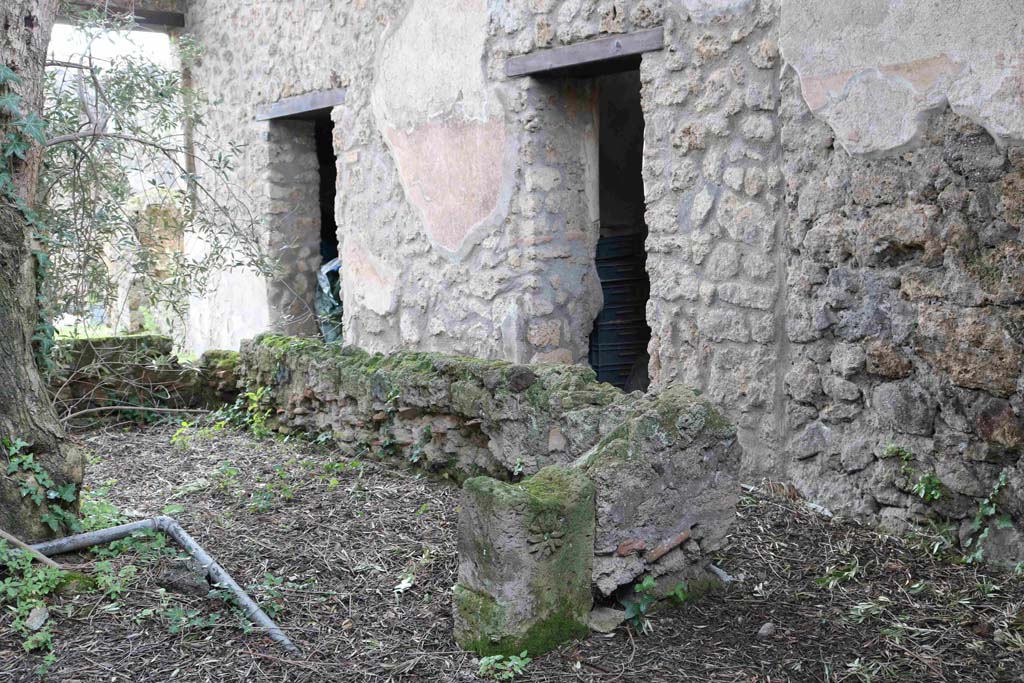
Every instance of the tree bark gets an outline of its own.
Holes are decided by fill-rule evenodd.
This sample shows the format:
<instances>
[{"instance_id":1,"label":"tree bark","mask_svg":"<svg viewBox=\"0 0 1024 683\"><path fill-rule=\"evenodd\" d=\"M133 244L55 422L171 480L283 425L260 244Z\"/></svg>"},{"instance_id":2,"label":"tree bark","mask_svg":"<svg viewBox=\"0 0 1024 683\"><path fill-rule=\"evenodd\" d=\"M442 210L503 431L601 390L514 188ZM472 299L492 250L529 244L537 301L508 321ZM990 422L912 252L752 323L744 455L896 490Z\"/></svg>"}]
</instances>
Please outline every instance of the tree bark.
<instances>
[{"instance_id":1,"label":"tree bark","mask_svg":"<svg viewBox=\"0 0 1024 683\"><path fill-rule=\"evenodd\" d=\"M34 460L52 477L55 486L74 483L76 495L80 488L84 469L84 458L81 451L66 439L33 358L32 339L37 314L35 277L31 249L31 233L27 219L5 192L0 194L0 438L11 444L19 439L31 445L21 451L33 453ZM21 79L12 89L22 97L21 113L42 113L45 59L58 0L1 0L0 5L0 60ZM33 481L33 475L22 467L8 473L8 448L2 448L0 459L0 527L30 542L52 535L53 531L40 519L48 504L57 504L46 499L40 507L21 493L22 484ZM42 150L34 147L23 161L17 161L13 168L14 188L24 202L31 207L36 186ZM0 113L0 141L12 130L12 118Z\"/></svg>"}]
</instances>

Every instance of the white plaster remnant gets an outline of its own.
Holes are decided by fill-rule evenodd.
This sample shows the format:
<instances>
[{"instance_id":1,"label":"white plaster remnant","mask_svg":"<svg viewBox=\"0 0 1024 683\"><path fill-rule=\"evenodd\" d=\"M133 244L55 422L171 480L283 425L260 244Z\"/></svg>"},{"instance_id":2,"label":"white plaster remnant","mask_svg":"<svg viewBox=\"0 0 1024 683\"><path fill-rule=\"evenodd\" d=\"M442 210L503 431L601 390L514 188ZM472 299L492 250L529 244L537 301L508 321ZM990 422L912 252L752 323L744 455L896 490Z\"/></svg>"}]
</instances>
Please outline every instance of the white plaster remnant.
<instances>
[{"instance_id":1,"label":"white plaster remnant","mask_svg":"<svg viewBox=\"0 0 1024 683\"><path fill-rule=\"evenodd\" d=\"M897 0L853 0L823 3L819 0L783 0L781 18L781 47L783 58L799 75L802 93L810 110L834 129L838 141L849 153L870 154L911 147L917 143L929 115L947 105L958 114L967 116L983 127L1000 143L1024 139L1024 17L1019 0L953 3L931 0L910 3Z\"/></svg>"},{"instance_id":2,"label":"white plaster remnant","mask_svg":"<svg viewBox=\"0 0 1024 683\"><path fill-rule=\"evenodd\" d=\"M355 238L350 237L343 242L342 257L345 266L343 270L343 300L347 302L351 301L365 306L379 315L386 315L395 308L395 288L397 277L395 270L371 254L359 244Z\"/></svg>"},{"instance_id":3,"label":"white plaster remnant","mask_svg":"<svg viewBox=\"0 0 1024 683\"><path fill-rule=\"evenodd\" d=\"M403 188L410 203L418 210L432 244L450 254L458 254L477 228L497 224L504 218L511 194L510 149L515 149L506 132L505 114L492 86L486 82L481 62L486 37L487 9L483 0L415 0L404 19L386 35L379 55L372 97L373 113L395 160Z\"/></svg>"},{"instance_id":4,"label":"white plaster remnant","mask_svg":"<svg viewBox=\"0 0 1024 683\"><path fill-rule=\"evenodd\" d=\"M487 15L483 0L416 0L402 21L387 34L380 50L372 97L375 114L380 122L391 128L412 129L431 119L450 115L457 106L463 120L485 121L501 111L495 111L480 62L486 36Z\"/></svg>"},{"instance_id":5,"label":"white plaster remnant","mask_svg":"<svg viewBox=\"0 0 1024 683\"><path fill-rule=\"evenodd\" d=\"M754 4L753 0L682 0L682 4L687 11L692 21L699 24L705 24L742 15L750 11Z\"/></svg>"}]
</instances>

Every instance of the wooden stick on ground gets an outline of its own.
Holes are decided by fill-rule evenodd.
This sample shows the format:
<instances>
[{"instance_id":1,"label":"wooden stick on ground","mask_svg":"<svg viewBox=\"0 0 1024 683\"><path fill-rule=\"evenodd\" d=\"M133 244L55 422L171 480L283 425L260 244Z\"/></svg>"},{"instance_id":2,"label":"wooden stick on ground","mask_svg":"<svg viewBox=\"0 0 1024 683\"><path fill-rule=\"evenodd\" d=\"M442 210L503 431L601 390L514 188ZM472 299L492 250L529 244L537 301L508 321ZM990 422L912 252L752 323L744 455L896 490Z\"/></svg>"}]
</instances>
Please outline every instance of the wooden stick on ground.
<instances>
[{"instance_id":1,"label":"wooden stick on ground","mask_svg":"<svg viewBox=\"0 0 1024 683\"><path fill-rule=\"evenodd\" d=\"M63 569L61 565L47 557L4 530L0 528L0 537L7 541L16 547L26 552L39 562L47 566L58 569Z\"/></svg>"}]
</instances>

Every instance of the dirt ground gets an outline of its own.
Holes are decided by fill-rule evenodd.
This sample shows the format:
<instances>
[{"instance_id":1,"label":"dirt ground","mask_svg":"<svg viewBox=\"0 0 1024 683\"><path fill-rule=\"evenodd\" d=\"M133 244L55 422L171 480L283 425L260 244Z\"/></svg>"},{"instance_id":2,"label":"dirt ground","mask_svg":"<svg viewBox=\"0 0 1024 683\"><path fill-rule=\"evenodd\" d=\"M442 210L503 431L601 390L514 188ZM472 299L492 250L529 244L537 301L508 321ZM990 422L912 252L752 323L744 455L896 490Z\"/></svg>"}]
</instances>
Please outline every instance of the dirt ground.
<instances>
[{"instance_id":1,"label":"dirt ground","mask_svg":"<svg viewBox=\"0 0 1024 683\"><path fill-rule=\"evenodd\" d=\"M272 615L303 652L293 656L252 629L222 600L193 583L183 561L145 541L109 560L117 571L129 566L119 595L85 592L56 597L49 606L57 659L46 679L70 683L100 681L475 681L478 662L453 643L450 595L457 567L454 543L459 490L378 463L348 461L322 446L302 441L260 440L232 431L189 436L172 445L173 427L152 427L144 430L88 432L79 437L92 454L86 480L96 502L114 504L129 518L171 513ZM536 658L516 681L816 681L1024 681L1024 582L1015 575L953 564L927 554L928 539L901 539L823 516L792 500L749 494L742 498L737 526L716 563L738 579L722 591L678 607L663 607L652 614L650 634L641 635L628 625ZM34 681L40 657L24 653L5 616L0 616L0 681ZM87 556L58 558L88 573L101 558ZM776 627L773 635L757 637L768 621Z\"/></svg>"}]
</instances>

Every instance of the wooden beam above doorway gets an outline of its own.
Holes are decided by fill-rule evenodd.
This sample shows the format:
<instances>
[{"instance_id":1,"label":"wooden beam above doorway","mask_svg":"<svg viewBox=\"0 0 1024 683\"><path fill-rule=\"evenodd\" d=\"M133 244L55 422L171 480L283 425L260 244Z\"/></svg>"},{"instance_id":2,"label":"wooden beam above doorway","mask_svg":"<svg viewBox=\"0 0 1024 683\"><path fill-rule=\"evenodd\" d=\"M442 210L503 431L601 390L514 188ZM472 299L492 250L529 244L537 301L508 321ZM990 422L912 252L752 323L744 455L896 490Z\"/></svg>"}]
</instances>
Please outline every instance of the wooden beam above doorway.
<instances>
[{"instance_id":1,"label":"wooden beam above doorway","mask_svg":"<svg viewBox=\"0 0 1024 683\"><path fill-rule=\"evenodd\" d=\"M277 119L293 119L314 118L319 114L329 113L332 108L344 103L346 90L344 87L330 90L314 92L292 97L284 98L276 102L257 106L255 118L258 121Z\"/></svg>"},{"instance_id":2,"label":"wooden beam above doorway","mask_svg":"<svg viewBox=\"0 0 1024 683\"><path fill-rule=\"evenodd\" d=\"M507 77L533 76L537 77L560 76L564 75L586 77L626 70L639 67L641 53L659 50L664 47L664 27L608 36L575 44L540 50L508 58L505 64L505 72Z\"/></svg>"}]
</instances>

